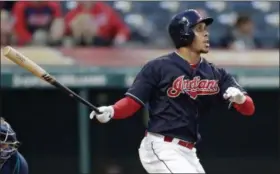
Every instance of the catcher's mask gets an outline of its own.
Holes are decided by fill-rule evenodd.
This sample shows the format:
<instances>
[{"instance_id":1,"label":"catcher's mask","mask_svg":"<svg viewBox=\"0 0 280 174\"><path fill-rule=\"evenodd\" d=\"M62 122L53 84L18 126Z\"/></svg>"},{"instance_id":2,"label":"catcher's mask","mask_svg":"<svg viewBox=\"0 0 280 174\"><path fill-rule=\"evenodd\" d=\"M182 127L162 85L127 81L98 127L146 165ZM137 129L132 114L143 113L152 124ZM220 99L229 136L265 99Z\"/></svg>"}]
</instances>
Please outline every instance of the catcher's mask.
<instances>
[{"instance_id":1,"label":"catcher's mask","mask_svg":"<svg viewBox=\"0 0 280 174\"><path fill-rule=\"evenodd\" d=\"M4 160L6 160L10 158L17 150L20 144L17 140L16 135L16 134L13 130L8 122L7 122L2 118L0 118L0 162Z\"/></svg>"}]
</instances>

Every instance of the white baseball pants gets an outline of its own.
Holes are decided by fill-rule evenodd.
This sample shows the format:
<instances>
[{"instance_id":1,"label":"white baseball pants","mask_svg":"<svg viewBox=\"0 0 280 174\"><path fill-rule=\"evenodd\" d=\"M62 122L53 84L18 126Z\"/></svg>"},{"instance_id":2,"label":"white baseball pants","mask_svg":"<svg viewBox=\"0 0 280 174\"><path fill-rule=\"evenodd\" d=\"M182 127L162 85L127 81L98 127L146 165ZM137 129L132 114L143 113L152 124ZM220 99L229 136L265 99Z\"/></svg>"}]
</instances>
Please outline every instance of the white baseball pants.
<instances>
[{"instance_id":1,"label":"white baseball pants","mask_svg":"<svg viewBox=\"0 0 280 174\"><path fill-rule=\"evenodd\" d=\"M191 149L178 145L179 139L174 138L173 142L164 142L164 136L157 134L152 133L148 133L143 139L140 146L139 150L139 154L140 160L145 170L149 173L186 173L195 173L206 174L197 156L195 148Z\"/></svg>"}]
</instances>

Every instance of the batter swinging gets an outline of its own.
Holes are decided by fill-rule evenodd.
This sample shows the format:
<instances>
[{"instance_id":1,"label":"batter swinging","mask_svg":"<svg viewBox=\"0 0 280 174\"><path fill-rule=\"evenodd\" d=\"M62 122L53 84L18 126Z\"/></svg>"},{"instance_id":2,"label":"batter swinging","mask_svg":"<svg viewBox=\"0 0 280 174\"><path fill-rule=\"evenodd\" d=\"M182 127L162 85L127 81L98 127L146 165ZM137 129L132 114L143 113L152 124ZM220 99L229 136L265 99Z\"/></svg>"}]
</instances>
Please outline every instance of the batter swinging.
<instances>
[{"instance_id":1,"label":"batter swinging","mask_svg":"<svg viewBox=\"0 0 280 174\"><path fill-rule=\"evenodd\" d=\"M106 123L112 119L123 119L132 115L145 105L149 105L149 114L150 118L146 134L141 143L139 150L139 154L142 165L148 173L205 173L204 169L201 164L196 154L195 144L200 140L200 135L198 131L198 117L203 113L207 113L213 104L220 102L227 102L243 115L251 116L255 110L253 101L246 92L236 81L233 77L222 68L217 67L200 56L200 53L209 53L209 34L207 28L214 20L211 18L203 18L197 11L190 9L177 14L171 21L169 25L169 34L175 45L176 51L155 59L147 63L138 74L133 84L128 90L125 97L111 106L103 106L98 109L103 113L99 115L92 111L89 118L93 119L94 117L102 123Z\"/></svg>"}]
</instances>

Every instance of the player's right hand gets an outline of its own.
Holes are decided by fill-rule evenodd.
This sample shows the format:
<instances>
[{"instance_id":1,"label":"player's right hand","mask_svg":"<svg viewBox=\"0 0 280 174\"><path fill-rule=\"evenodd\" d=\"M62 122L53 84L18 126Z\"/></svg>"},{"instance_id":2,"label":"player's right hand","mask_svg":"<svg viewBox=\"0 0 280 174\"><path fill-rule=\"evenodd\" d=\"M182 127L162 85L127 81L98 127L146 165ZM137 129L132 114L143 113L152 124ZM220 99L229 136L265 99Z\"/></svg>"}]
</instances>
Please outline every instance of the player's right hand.
<instances>
[{"instance_id":1,"label":"player's right hand","mask_svg":"<svg viewBox=\"0 0 280 174\"><path fill-rule=\"evenodd\" d=\"M110 121L114 115L114 108L111 106L103 106L98 108L101 113L102 114L98 114L94 111L93 110L90 114L90 119L92 119L96 117L97 120L101 123L106 123Z\"/></svg>"}]
</instances>

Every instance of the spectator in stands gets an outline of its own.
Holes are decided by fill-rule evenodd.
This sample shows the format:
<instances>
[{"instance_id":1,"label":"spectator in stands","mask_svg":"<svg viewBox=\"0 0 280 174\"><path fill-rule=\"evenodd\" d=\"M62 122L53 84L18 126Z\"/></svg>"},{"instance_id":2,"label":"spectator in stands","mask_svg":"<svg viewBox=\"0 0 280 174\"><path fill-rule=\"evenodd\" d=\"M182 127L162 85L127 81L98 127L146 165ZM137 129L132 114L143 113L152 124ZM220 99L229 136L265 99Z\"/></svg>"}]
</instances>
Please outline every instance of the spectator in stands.
<instances>
[{"instance_id":1,"label":"spectator in stands","mask_svg":"<svg viewBox=\"0 0 280 174\"><path fill-rule=\"evenodd\" d=\"M13 37L12 30L13 26L13 22L9 12L7 10L3 9L1 9L1 37L0 35L1 39L1 46L3 45L7 45L12 44L13 39L12 35Z\"/></svg>"},{"instance_id":2,"label":"spectator in stands","mask_svg":"<svg viewBox=\"0 0 280 174\"><path fill-rule=\"evenodd\" d=\"M64 21L62 17L60 4L59 2L41 1L17 1L14 6L13 12L15 19L15 32L18 44L23 45L29 44L42 45L57 45L61 43L64 33Z\"/></svg>"},{"instance_id":3,"label":"spectator in stands","mask_svg":"<svg viewBox=\"0 0 280 174\"><path fill-rule=\"evenodd\" d=\"M230 31L229 32L226 36L221 39L221 44L222 46L230 49L239 50L254 49L262 47L260 43L254 35L254 26L253 22L250 18L249 16L239 16L236 21L234 28Z\"/></svg>"},{"instance_id":4,"label":"spectator in stands","mask_svg":"<svg viewBox=\"0 0 280 174\"><path fill-rule=\"evenodd\" d=\"M11 12L13 7L16 2L14 1L0 1L0 8L6 10L6 11Z\"/></svg>"},{"instance_id":5,"label":"spectator in stands","mask_svg":"<svg viewBox=\"0 0 280 174\"><path fill-rule=\"evenodd\" d=\"M66 15L65 19L66 27L66 31L67 35L69 35L74 38L75 44L82 45L108 46L122 45L129 40L130 32L128 28L117 13L110 6L103 2L79 1L77 7L69 11Z\"/></svg>"}]
</instances>

